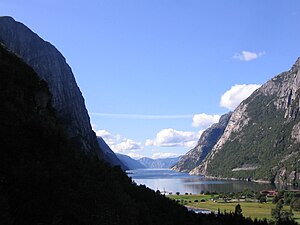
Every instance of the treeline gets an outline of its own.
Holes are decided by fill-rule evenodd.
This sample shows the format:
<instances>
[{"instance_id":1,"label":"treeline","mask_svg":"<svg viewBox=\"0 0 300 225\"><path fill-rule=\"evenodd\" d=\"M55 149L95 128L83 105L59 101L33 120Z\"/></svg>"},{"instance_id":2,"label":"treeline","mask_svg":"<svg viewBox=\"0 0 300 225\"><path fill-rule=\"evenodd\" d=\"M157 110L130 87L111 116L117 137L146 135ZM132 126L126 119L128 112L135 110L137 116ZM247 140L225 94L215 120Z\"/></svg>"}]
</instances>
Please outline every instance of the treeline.
<instances>
[{"instance_id":1,"label":"treeline","mask_svg":"<svg viewBox=\"0 0 300 225\"><path fill-rule=\"evenodd\" d=\"M97 225L101 224L110 225L153 225L162 224L166 225L227 224L233 225L238 224L268 224L267 221L254 221L235 214L199 215L189 211L184 207L156 192L145 187L136 185L117 167L112 167L97 159L89 157L73 149L62 128L56 119L55 112L51 106L51 95L48 90L46 83L38 78L32 69L15 56L8 52L4 47L0 45L0 100L1 104L0 117L0 224L7 225Z\"/></svg>"}]
</instances>

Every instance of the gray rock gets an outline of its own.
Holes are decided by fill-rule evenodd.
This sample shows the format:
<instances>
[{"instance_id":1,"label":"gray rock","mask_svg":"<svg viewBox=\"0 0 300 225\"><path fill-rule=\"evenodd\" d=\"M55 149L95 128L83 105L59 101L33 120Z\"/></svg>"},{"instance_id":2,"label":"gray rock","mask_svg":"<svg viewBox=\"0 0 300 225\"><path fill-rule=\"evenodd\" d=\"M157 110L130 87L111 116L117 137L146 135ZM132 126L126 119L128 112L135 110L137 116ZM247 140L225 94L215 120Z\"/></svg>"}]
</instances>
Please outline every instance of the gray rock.
<instances>
[{"instance_id":1,"label":"gray rock","mask_svg":"<svg viewBox=\"0 0 300 225\"><path fill-rule=\"evenodd\" d=\"M220 138L224 132L225 129L232 114L231 112L224 115L220 118L219 122L214 124L203 132L196 146L183 156L181 158L179 162L172 167L172 169L177 171L180 172L189 172L196 167L201 164L201 163L210 152L214 146Z\"/></svg>"},{"instance_id":2,"label":"gray rock","mask_svg":"<svg viewBox=\"0 0 300 225\"><path fill-rule=\"evenodd\" d=\"M66 130L74 145L78 146L84 152L89 154L96 155L100 158L104 158L103 154L98 145L95 133L92 130L88 113L86 109L83 97L77 85L71 69L63 56L54 46L40 38L37 34L33 33L31 30L21 23L17 22L11 17L0 17L0 42L23 59L26 63L32 67L40 77L46 81L53 96L52 103L57 112L57 115L61 123L65 126ZM40 96L41 100L44 97Z\"/></svg>"}]
</instances>

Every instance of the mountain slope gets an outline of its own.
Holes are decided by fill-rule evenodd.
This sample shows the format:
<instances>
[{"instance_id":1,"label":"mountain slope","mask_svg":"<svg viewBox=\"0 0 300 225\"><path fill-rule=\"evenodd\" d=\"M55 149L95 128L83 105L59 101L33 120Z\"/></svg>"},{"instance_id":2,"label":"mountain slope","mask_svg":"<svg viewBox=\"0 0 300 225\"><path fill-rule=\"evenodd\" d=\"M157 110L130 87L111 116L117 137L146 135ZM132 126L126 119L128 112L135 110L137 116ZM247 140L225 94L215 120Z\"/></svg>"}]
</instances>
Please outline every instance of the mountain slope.
<instances>
[{"instance_id":1,"label":"mountain slope","mask_svg":"<svg viewBox=\"0 0 300 225\"><path fill-rule=\"evenodd\" d=\"M180 161L173 166L172 169L181 172L188 172L190 171L200 164L209 153L220 138L224 132L225 128L227 125L229 120L232 113L227 113L221 117L218 123L214 124L203 132L196 146L183 156L181 157Z\"/></svg>"},{"instance_id":2,"label":"mountain slope","mask_svg":"<svg viewBox=\"0 0 300 225\"><path fill-rule=\"evenodd\" d=\"M100 158L104 158L103 154L98 145L95 133L92 130L89 117L86 109L82 95L77 85L73 74L63 55L51 44L43 40L36 34L31 31L31 30L21 23L17 22L12 17L0 17L0 42L6 45L11 50L21 57L24 61L34 69L38 76L46 81L53 96L52 101L53 107L56 109L58 118L65 128L74 145L82 149L83 152L90 154L96 155Z\"/></svg>"},{"instance_id":3,"label":"mountain slope","mask_svg":"<svg viewBox=\"0 0 300 225\"><path fill-rule=\"evenodd\" d=\"M133 159L130 157L126 155L120 154L116 153L118 154L116 154L119 159L128 169L132 170L136 169L140 169L145 168L145 166L141 164L138 160Z\"/></svg>"},{"instance_id":4,"label":"mountain slope","mask_svg":"<svg viewBox=\"0 0 300 225\"><path fill-rule=\"evenodd\" d=\"M147 168L170 168L179 161L181 156L174 158L168 158L154 159L146 157L145 157L138 159L139 162Z\"/></svg>"},{"instance_id":5,"label":"mountain slope","mask_svg":"<svg viewBox=\"0 0 300 225\"><path fill-rule=\"evenodd\" d=\"M299 113L300 103L300 60L299 58L290 70L282 73L270 80L239 105L232 115L226 128L224 133L211 152L200 166L191 171L191 174L205 174L210 176L223 177L231 177L243 179L249 179L262 180L286 184L292 184L299 183L300 137L300 117Z\"/></svg>"},{"instance_id":6,"label":"mountain slope","mask_svg":"<svg viewBox=\"0 0 300 225\"><path fill-rule=\"evenodd\" d=\"M177 224L176 220L184 223L185 219L193 221L195 219L185 208L178 205L149 189L133 185L131 180L119 169L108 166L94 157L89 158L70 144L64 129L60 124L55 111L51 105L51 95L46 82L38 78L33 69L29 67L19 58L10 53L0 45L0 97L1 103L0 118L0 140L1 144L0 153L0 224L12 225L17 224L29 224L33 225L44 224L72 224L77 225L88 224L93 225L108 224L167 224L165 223Z\"/></svg>"}]
</instances>

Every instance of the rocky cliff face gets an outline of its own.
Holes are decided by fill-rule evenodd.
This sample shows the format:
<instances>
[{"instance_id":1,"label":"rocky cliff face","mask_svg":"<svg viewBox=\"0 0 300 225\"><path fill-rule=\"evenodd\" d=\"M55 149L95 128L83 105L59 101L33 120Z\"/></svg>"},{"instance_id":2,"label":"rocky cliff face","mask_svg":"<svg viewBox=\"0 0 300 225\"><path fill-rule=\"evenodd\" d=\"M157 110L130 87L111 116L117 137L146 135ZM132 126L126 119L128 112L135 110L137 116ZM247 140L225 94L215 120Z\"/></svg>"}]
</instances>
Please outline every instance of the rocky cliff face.
<instances>
[{"instance_id":1,"label":"rocky cliff face","mask_svg":"<svg viewBox=\"0 0 300 225\"><path fill-rule=\"evenodd\" d=\"M201 164L201 163L217 142L220 138L224 132L232 113L231 112L226 114L221 117L218 123L214 124L203 132L196 146L183 156L181 158L179 162L172 167L172 169L181 172L189 172L193 169Z\"/></svg>"},{"instance_id":2,"label":"rocky cliff face","mask_svg":"<svg viewBox=\"0 0 300 225\"><path fill-rule=\"evenodd\" d=\"M201 165L192 170L190 174L204 174L209 176L259 180L262 180L286 184L292 184L299 183L300 155L300 118L299 114L300 104L300 60L299 58L290 70L280 74L269 81L256 91L247 99L241 103L233 113L225 130L222 136L213 148L211 152L206 158Z\"/></svg>"},{"instance_id":3,"label":"rocky cliff face","mask_svg":"<svg viewBox=\"0 0 300 225\"><path fill-rule=\"evenodd\" d=\"M89 117L85 107L84 100L75 80L74 76L63 55L51 44L43 40L24 25L16 21L10 17L0 17L0 42L2 43L18 55L29 65L33 68L40 77L46 81L53 96L52 103L57 112L58 117L60 121L65 127L69 136L73 140L73 144L81 148L81 150L89 154L97 155L99 158L103 158L103 154L98 145L95 133L92 130Z\"/></svg>"}]
</instances>

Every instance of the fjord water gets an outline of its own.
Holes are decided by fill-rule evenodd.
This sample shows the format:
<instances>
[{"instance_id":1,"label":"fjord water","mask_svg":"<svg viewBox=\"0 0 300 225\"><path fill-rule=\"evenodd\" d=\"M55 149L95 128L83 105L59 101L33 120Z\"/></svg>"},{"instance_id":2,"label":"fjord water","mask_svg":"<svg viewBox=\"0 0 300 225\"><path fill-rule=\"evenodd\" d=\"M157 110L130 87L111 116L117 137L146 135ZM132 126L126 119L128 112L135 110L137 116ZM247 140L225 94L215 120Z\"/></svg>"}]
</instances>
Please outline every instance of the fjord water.
<instances>
[{"instance_id":1,"label":"fjord water","mask_svg":"<svg viewBox=\"0 0 300 225\"><path fill-rule=\"evenodd\" d=\"M128 176L132 178L137 184L142 184L154 190L164 191L173 193L180 192L181 194L186 193L198 194L202 192L216 192L221 193L238 192L243 191L247 189L255 191L259 191L267 189L274 189L275 186L268 184L264 184L252 182L242 181L220 180L208 179L203 176L192 176L187 173L181 173L168 169L139 169L135 170L131 170L127 171Z\"/></svg>"}]
</instances>

